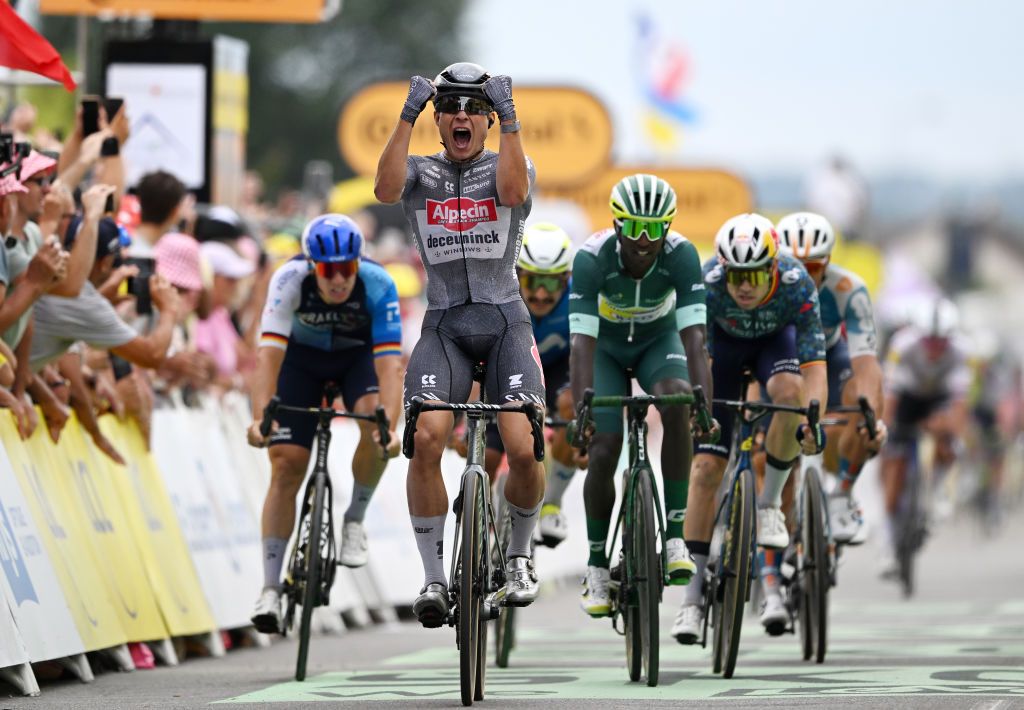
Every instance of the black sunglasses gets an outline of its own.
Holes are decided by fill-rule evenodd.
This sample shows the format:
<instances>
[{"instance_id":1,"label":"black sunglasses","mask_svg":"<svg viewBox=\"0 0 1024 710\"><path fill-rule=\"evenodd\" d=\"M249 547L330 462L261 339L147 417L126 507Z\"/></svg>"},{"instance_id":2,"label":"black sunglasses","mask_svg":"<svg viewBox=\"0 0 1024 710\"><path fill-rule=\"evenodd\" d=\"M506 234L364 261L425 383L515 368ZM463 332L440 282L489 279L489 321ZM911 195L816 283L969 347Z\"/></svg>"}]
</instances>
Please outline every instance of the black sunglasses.
<instances>
[{"instance_id":1,"label":"black sunglasses","mask_svg":"<svg viewBox=\"0 0 1024 710\"><path fill-rule=\"evenodd\" d=\"M435 108L438 112L454 114L464 110L468 114L488 115L494 110L489 102L484 99L476 97L453 95L446 95L438 98L435 102Z\"/></svg>"}]
</instances>

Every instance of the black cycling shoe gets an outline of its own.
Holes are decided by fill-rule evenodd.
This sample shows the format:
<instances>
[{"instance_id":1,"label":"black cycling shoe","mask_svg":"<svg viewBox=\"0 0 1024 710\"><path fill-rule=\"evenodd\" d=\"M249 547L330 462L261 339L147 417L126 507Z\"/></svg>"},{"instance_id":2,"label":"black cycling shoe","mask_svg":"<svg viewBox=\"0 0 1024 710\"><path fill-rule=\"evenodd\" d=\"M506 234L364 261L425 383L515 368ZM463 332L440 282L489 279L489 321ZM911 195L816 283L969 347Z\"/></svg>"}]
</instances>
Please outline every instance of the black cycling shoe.
<instances>
[{"instance_id":1,"label":"black cycling shoe","mask_svg":"<svg viewBox=\"0 0 1024 710\"><path fill-rule=\"evenodd\" d=\"M448 604L448 590L442 583L431 583L422 588L420 593L413 605L413 611L424 628L437 628L442 626L446 621L449 609Z\"/></svg>"}]
</instances>

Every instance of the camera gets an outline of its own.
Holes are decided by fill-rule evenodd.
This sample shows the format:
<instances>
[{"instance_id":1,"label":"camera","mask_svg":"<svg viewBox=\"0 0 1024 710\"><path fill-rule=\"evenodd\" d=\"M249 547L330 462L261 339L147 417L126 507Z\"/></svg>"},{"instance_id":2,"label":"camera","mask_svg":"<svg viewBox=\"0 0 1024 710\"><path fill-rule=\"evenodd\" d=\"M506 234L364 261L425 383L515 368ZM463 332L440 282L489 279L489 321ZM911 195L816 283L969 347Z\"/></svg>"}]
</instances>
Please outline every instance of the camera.
<instances>
[{"instance_id":1,"label":"camera","mask_svg":"<svg viewBox=\"0 0 1024 710\"><path fill-rule=\"evenodd\" d=\"M20 172L21 161L28 156L31 151L31 144L24 142L15 142L13 134L8 133L4 133L0 135L0 164L5 163L13 163L9 167L3 170L0 174L0 178L4 177L12 173Z\"/></svg>"},{"instance_id":2,"label":"camera","mask_svg":"<svg viewBox=\"0 0 1024 710\"><path fill-rule=\"evenodd\" d=\"M136 312L140 315L150 315L153 311L149 282L151 277L155 272L156 259L149 257L128 257L124 259L125 264L138 267L138 275L126 278L127 293L136 298Z\"/></svg>"}]
</instances>

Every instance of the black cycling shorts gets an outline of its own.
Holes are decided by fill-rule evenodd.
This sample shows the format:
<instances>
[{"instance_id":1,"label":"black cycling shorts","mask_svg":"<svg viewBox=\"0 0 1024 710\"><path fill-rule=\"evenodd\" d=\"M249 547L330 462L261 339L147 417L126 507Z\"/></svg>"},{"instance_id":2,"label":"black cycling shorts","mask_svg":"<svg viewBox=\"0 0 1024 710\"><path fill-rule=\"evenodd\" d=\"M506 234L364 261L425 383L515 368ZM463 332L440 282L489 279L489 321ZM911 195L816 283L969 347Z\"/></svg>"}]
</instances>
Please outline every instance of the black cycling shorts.
<instances>
[{"instance_id":1,"label":"black cycling shorts","mask_svg":"<svg viewBox=\"0 0 1024 710\"><path fill-rule=\"evenodd\" d=\"M570 387L569 357L567 356L542 366L546 393L546 404L549 412L557 413L558 409L557 401L560 394ZM504 452L505 450L497 425L493 423L489 423L486 429L486 448Z\"/></svg>"}]
</instances>

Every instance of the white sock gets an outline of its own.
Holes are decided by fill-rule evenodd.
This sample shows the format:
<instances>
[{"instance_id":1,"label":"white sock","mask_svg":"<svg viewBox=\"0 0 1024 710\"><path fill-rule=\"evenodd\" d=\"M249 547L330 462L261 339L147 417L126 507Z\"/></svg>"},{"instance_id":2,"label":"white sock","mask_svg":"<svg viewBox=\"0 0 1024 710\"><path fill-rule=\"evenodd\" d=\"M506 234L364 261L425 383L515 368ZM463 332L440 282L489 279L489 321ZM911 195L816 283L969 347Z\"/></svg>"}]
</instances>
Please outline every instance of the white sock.
<instances>
[{"instance_id":1,"label":"white sock","mask_svg":"<svg viewBox=\"0 0 1024 710\"><path fill-rule=\"evenodd\" d=\"M567 466L553 459L546 486L544 499L543 503L554 505L561 507L561 502L565 492L570 484L576 471L575 467Z\"/></svg>"},{"instance_id":2,"label":"white sock","mask_svg":"<svg viewBox=\"0 0 1024 710\"><path fill-rule=\"evenodd\" d=\"M423 566L425 579L424 586L433 583L438 583L447 587L447 581L444 573L443 554L443 548L444 528L447 515L427 517L410 516Z\"/></svg>"},{"instance_id":3,"label":"white sock","mask_svg":"<svg viewBox=\"0 0 1024 710\"><path fill-rule=\"evenodd\" d=\"M506 553L506 558L519 557L530 557L530 544L537 521L539 511L541 507L541 502L531 509L525 509L514 505L505 498L510 511L511 531L509 543Z\"/></svg>"}]
</instances>

